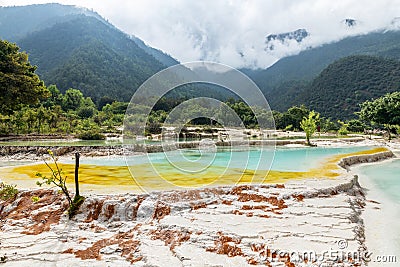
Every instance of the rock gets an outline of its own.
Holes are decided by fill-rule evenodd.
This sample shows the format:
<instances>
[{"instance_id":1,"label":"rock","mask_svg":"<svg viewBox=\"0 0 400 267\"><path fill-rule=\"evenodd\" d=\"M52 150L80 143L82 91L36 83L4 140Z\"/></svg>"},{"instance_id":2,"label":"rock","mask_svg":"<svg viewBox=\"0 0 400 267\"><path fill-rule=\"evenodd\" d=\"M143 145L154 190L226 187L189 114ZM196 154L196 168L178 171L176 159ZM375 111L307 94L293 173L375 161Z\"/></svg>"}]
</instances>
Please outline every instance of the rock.
<instances>
[{"instance_id":1,"label":"rock","mask_svg":"<svg viewBox=\"0 0 400 267\"><path fill-rule=\"evenodd\" d=\"M136 218L138 222L142 222L147 221L152 219L154 212L155 212L156 200L152 198L146 198L141 204L137 211L137 216Z\"/></svg>"},{"instance_id":2,"label":"rock","mask_svg":"<svg viewBox=\"0 0 400 267\"><path fill-rule=\"evenodd\" d=\"M119 250L120 251L118 244L113 244L115 245L111 245L100 249L100 253L103 254L110 255L108 254L113 254Z\"/></svg>"}]
</instances>

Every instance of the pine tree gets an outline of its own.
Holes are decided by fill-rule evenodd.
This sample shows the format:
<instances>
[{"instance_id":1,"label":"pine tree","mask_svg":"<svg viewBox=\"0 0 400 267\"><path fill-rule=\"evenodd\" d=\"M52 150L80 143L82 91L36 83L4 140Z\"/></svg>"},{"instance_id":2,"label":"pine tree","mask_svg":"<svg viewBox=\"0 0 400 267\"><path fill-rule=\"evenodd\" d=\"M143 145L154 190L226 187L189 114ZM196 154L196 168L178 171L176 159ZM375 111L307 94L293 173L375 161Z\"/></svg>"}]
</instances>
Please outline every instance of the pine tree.
<instances>
[{"instance_id":1,"label":"pine tree","mask_svg":"<svg viewBox=\"0 0 400 267\"><path fill-rule=\"evenodd\" d=\"M37 104L42 99L48 97L48 91L43 82L35 73L36 69L36 66L32 66L28 60L28 56L25 52L20 52L17 45L4 40L0 40L0 113L5 114L10 114L14 110L18 110L21 104Z\"/></svg>"}]
</instances>

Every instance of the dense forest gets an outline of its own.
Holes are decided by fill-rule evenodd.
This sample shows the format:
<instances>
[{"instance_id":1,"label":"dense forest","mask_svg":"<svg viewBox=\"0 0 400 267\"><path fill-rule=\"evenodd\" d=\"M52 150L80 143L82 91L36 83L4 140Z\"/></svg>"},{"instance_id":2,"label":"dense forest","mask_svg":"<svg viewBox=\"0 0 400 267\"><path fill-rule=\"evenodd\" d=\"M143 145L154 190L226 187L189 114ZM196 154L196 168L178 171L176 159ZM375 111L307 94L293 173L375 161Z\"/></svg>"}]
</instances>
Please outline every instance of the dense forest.
<instances>
[{"instance_id":1,"label":"dense forest","mask_svg":"<svg viewBox=\"0 0 400 267\"><path fill-rule=\"evenodd\" d=\"M303 103L309 107L322 113L326 116L335 119L348 119L356 117L355 112L360 111L359 104L367 100L374 99L391 92L400 91L400 61L369 56L351 56L339 60L331 64L321 72L303 92L297 96L297 102Z\"/></svg>"},{"instance_id":2,"label":"dense forest","mask_svg":"<svg viewBox=\"0 0 400 267\"><path fill-rule=\"evenodd\" d=\"M96 106L91 97L86 96L78 89L69 88L63 93L54 85L46 86L36 73L36 67L31 65L27 54L19 51L19 47L15 44L5 41L0 41L0 108L0 134L55 133L73 134L82 139L104 139L104 133L121 133L121 128L127 108L134 109L141 108L139 104L129 106L127 102L120 102L104 96ZM318 127L325 132L336 132L341 135L351 132L362 132L373 127L383 127L390 131L398 131L400 112L400 91L386 95L374 101L364 101L361 105L361 111L358 115L359 119L353 119L346 122L332 120L323 114L316 113L303 105L290 107L286 112L273 111L273 118L277 129L292 130L299 130L304 129L304 120L309 117L309 122ZM162 124L172 109L187 99L164 96L156 103L148 117L144 133L147 135L160 133ZM198 105L193 105L188 112L178 114L183 121L189 121L185 118L196 118L196 114L208 114L208 118L215 117L215 122L208 119L198 118L188 122L194 125L209 125L213 123L217 126L225 119L223 107L206 107ZM224 103L236 113L247 128L258 128L258 119L254 112L259 107L250 107L240 99L229 98ZM375 68L378 59L365 56L345 58L332 65L333 70L339 64L338 70L351 73L354 68L358 69L357 63L365 65L364 61L371 62L371 69ZM257 112L267 119L272 119L267 110ZM398 68L398 61L380 60L387 65L389 61L394 67ZM125 122L125 127L131 127L129 117ZM361 81L369 82L368 77L362 76ZM389 80L397 79L393 72ZM350 66L346 70L347 62L351 62ZM131 116L136 116L135 112L130 112ZM381 68L375 69L381 74ZM229 120L224 124L229 127ZM390 84L384 84L390 88ZM330 80L329 85L334 82ZM311 120L314 115L316 119Z\"/></svg>"}]
</instances>

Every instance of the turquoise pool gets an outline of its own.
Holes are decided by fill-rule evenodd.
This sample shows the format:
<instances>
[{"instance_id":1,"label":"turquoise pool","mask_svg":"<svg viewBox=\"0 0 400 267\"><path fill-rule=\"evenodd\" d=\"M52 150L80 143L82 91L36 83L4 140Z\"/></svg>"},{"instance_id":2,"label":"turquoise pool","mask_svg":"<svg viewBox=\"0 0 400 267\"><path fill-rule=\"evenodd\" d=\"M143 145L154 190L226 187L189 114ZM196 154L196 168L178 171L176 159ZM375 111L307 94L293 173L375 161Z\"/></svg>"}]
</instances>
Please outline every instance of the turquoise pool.
<instances>
[{"instance_id":1,"label":"turquoise pool","mask_svg":"<svg viewBox=\"0 0 400 267\"><path fill-rule=\"evenodd\" d=\"M226 167L229 162L231 167L243 167L243 161L249 159L247 165L247 169L256 169L256 165L261 152L264 152L267 159L273 156L272 167L270 169L282 171L306 171L312 168L318 167L321 162L329 157L336 155L356 152L370 149L373 147L359 146L353 146L349 147L315 147L293 148L278 147L273 155L273 150L264 149L264 151L255 147L251 147L249 151L238 148L228 149L218 149L212 164L214 166ZM82 157L81 163L86 164L102 166L126 166L125 158L121 157L88 158ZM142 155L126 157L129 164L140 165L149 161L152 163L167 163L167 156L163 153L152 153L147 156ZM168 156L173 160L181 160L190 159L194 160L199 157L198 150L188 149L175 152L171 152ZM268 169L268 165L264 166L260 166L260 169ZM68 163L74 163L71 159Z\"/></svg>"},{"instance_id":2,"label":"turquoise pool","mask_svg":"<svg viewBox=\"0 0 400 267\"><path fill-rule=\"evenodd\" d=\"M362 175L368 176L373 183L392 200L399 204L400 204L400 158L395 159L377 164L364 166L360 171Z\"/></svg>"}]
</instances>

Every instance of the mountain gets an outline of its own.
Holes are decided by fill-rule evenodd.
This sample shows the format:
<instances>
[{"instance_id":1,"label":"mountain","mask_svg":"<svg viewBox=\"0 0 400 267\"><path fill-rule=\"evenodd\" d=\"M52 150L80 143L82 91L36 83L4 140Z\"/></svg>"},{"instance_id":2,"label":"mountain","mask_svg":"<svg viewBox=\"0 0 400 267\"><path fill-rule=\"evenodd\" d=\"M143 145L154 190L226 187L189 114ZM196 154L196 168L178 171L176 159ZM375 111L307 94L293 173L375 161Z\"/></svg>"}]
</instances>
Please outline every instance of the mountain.
<instances>
[{"instance_id":1,"label":"mountain","mask_svg":"<svg viewBox=\"0 0 400 267\"><path fill-rule=\"evenodd\" d=\"M29 54L31 63L38 66L37 72L47 84L56 84L63 92L71 87L82 90L85 95L90 96L96 101L105 96L128 102L133 93L141 83L160 70L179 63L177 60L157 49L150 47L137 37L125 34L96 13L88 9L56 4L46 4L18 7L0 7L0 37L15 42ZM256 70L242 69L258 85L266 96L272 109L283 111L293 105L306 104L320 111L326 111L328 116L340 116L351 117L357 103L350 101L346 104L331 98L324 98L325 95L333 95L338 92L345 98L360 101L368 97L373 97L393 89L382 88L382 84L391 84L380 80L376 87L368 85L366 93L345 77L350 75L350 65L359 68L367 68L371 71L368 75L375 75L369 62L360 59L349 61L349 56L364 55L378 57L371 61L385 68L394 64L380 61L391 59L397 62L400 58L400 32L398 27L400 19L396 18L391 25L392 30L376 32L346 38L340 41L305 50L298 54L281 59L269 68ZM205 96L226 99L230 95L222 89L203 85L181 87L176 94L169 94L178 98ZM295 31L268 35L265 40L266 49L273 49L273 45L301 42L310 35L304 28ZM338 88L330 86L325 81L331 81L332 76L339 80L346 80L346 84L335 84ZM357 27L358 21L349 18L341 22L347 27ZM346 72L341 73L335 66L344 57ZM361 90L361 96L355 97L350 96L356 90ZM341 108L331 110L324 107L336 105ZM355 76L352 81L357 81Z\"/></svg>"},{"instance_id":2,"label":"mountain","mask_svg":"<svg viewBox=\"0 0 400 267\"><path fill-rule=\"evenodd\" d=\"M353 113L359 111L359 104L367 100L374 99L379 97L389 92L400 91L400 61L396 60L372 56L359 55L342 58L336 61L323 70L317 77L310 82L295 81L283 83L276 91L281 90L277 102L283 110L294 105L304 104L311 109L318 111L324 116L334 119L350 119L357 116Z\"/></svg>"},{"instance_id":3,"label":"mountain","mask_svg":"<svg viewBox=\"0 0 400 267\"><path fill-rule=\"evenodd\" d=\"M334 62L324 69L317 77L310 81L289 81L282 83L267 94L267 98L271 106L275 109L283 111L294 105L298 105L305 104L306 106L319 112L325 116L334 119L348 119L356 117L354 113L359 111L359 104L367 100L374 99L379 97L389 92L400 91L400 61L398 60L381 57L362 55L355 55L342 58Z\"/></svg>"},{"instance_id":4,"label":"mountain","mask_svg":"<svg viewBox=\"0 0 400 267\"><path fill-rule=\"evenodd\" d=\"M355 27L358 23L358 21L354 19L348 18L346 20L345 18L342 22L342 24L343 24L350 28Z\"/></svg>"},{"instance_id":5,"label":"mountain","mask_svg":"<svg viewBox=\"0 0 400 267\"><path fill-rule=\"evenodd\" d=\"M351 55L371 55L380 56L397 59L400 59L400 31L385 31L383 32L375 32L364 35L349 37L337 42L323 45L318 47L305 50L296 55L283 58L270 67L264 70L244 70L245 73L249 75L262 90L266 93L275 87L280 85L285 82L294 81L310 81L314 78L325 68L336 60Z\"/></svg>"},{"instance_id":6,"label":"mountain","mask_svg":"<svg viewBox=\"0 0 400 267\"><path fill-rule=\"evenodd\" d=\"M284 44L291 40L295 40L298 44L299 43L305 38L309 36L309 33L304 29L299 29L292 32L281 33L277 34L271 34L266 37L266 50L274 50L276 43Z\"/></svg>"},{"instance_id":7,"label":"mountain","mask_svg":"<svg viewBox=\"0 0 400 267\"><path fill-rule=\"evenodd\" d=\"M394 30L390 31L380 31L358 36L349 37L337 42L323 45L319 47L307 49L295 55L280 59L273 65L266 69L253 70L247 69L241 70L252 79L264 93L272 109L280 111L284 111L294 105L306 104L300 95L304 95L307 88L309 88L314 79L327 67L334 62L345 57L353 55L365 55L376 56L396 60L400 60L400 30ZM328 101L323 105L328 106L336 104ZM350 111L346 113L347 118L352 115ZM307 92L312 94L315 92Z\"/></svg>"},{"instance_id":8,"label":"mountain","mask_svg":"<svg viewBox=\"0 0 400 267\"><path fill-rule=\"evenodd\" d=\"M320 112L326 116L336 119L347 119L355 117L354 112L360 111L359 104L367 100L374 99L391 92L400 91L400 61L370 56L350 56L339 60L331 64L320 73L313 81L310 86L299 95L297 101L305 104L312 109Z\"/></svg>"},{"instance_id":9,"label":"mountain","mask_svg":"<svg viewBox=\"0 0 400 267\"><path fill-rule=\"evenodd\" d=\"M0 9L0 34L1 38L13 41L28 53L31 63L38 66L37 72L47 84L56 84L62 92L71 87L79 89L86 95L90 96L96 101L105 96L124 101L129 101L133 93L144 81L157 72L167 67L178 63L176 60L159 50L147 46L138 38L129 36L116 28L96 13L86 9L56 4L46 4L18 7L4 7Z\"/></svg>"},{"instance_id":10,"label":"mountain","mask_svg":"<svg viewBox=\"0 0 400 267\"><path fill-rule=\"evenodd\" d=\"M96 13L85 8L79 8L69 5L64 5L53 3L54 4L35 5L8 7L0 7L0 36L2 39L6 39L13 42L17 42L21 38L32 32L39 31L52 26L57 23L66 21L72 18L70 15L82 14L88 16L93 16L100 20L104 20L101 16Z\"/></svg>"},{"instance_id":11,"label":"mountain","mask_svg":"<svg viewBox=\"0 0 400 267\"><path fill-rule=\"evenodd\" d=\"M169 67L175 65L180 63L175 59L170 56L171 55L166 54L160 50L154 48L146 45L142 40L136 37L132 37L132 40L142 49L147 53L150 55L151 55L163 64Z\"/></svg>"},{"instance_id":12,"label":"mountain","mask_svg":"<svg viewBox=\"0 0 400 267\"><path fill-rule=\"evenodd\" d=\"M165 68L163 64L147 53L123 33L92 16L78 15L71 15L75 17L65 22L59 23L40 31L34 32L19 40L18 45L29 53L31 62L39 67L37 72L47 84L56 84L62 92L71 87L80 89L84 94L92 97L95 101L105 95L116 99L128 101L137 87L153 74Z\"/></svg>"}]
</instances>

